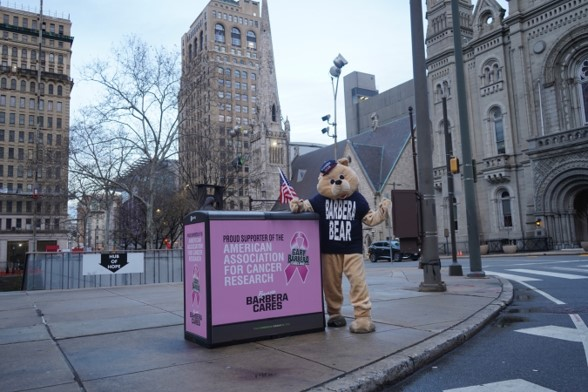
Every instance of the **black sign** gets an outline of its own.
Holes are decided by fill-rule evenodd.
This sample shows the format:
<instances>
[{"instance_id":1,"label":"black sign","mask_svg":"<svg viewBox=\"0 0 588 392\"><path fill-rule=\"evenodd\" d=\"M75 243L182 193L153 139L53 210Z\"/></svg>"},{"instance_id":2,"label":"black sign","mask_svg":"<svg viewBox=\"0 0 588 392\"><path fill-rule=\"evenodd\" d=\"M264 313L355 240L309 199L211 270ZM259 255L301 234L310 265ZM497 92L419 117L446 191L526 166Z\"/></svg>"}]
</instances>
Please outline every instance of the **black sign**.
<instances>
[{"instance_id":1,"label":"black sign","mask_svg":"<svg viewBox=\"0 0 588 392\"><path fill-rule=\"evenodd\" d=\"M108 254L101 254L101 260L100 265L107 269L113 273L115 273L121 269L128 264L127 257L127 253L110 253Z\"/></svg>"}]
</instances>

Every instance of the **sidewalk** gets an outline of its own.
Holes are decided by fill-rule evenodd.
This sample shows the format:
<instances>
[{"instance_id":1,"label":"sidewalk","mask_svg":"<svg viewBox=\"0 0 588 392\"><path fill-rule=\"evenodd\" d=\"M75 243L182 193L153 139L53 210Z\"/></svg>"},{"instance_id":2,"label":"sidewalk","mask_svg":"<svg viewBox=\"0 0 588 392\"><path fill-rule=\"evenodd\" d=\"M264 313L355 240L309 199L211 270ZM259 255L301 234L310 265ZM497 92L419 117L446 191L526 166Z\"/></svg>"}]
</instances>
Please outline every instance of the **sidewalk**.
<instances>
[{"instance_id":1,"label":"sidewalk","mask_svg":"<svg viewBox=\"0 0 588 392\"><path fill-rule=\"evenodd\" d=\"M0 378L3 392L23 390L49 392L90 391L255 391L370 391L413 372L432 360L464 342L497 314L512 299L513 289L508 281L491 276L481 279L448 276L448 267L442 267L442 276L448 291L441 293L421 293L418 288L423 279L423 271L400 263L378 263L367 268L376 332L363 335L351 334L347 328L335 329L328 328L321 332L209 349L184 340L182 284L167 284L60 291L0 292ZM349 318L353 311L347 302L343 314Z\"/></svg>"}]
</instances>

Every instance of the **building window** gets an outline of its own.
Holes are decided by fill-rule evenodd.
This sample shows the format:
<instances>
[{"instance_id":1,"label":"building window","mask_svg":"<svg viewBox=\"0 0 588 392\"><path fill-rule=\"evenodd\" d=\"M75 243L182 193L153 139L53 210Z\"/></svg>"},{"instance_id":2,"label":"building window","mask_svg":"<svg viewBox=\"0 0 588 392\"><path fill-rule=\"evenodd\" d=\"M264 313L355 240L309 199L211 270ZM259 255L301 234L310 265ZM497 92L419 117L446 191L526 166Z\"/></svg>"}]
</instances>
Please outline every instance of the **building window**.
<instances>
[{"instance_id":1,"label":"building window","mask_svg":"<svg viewBox=\"0 0 588 392\"><path fill-rule=\"evenodd\" d=\"M256 49L256 36L254 32L252 31L248 31L247 34L247 48L252 49Z\"/></svg>"},{"instance_id":2,"label":"building window","mask_svg":"<svg viewBox=\"0 0 588 392\"><path fill-rule=\"evenodd\" d=\"M219 23L218 22L215 26L215 42L222 43L224 44L225 42L225 29L223 25Z\"/></svg>"},{"instance_id":3,"label":"building window","mask_svg":"<svg viewBox=\"0 0 588 392\"><path fill-rule=\"evenodd\" d=\"M512 227L512 219L511 202L511 198L509 192L503 191L500 198L501 209L502 223L503 227Z\"/></svg>"},{"instance_id":4,"label":"building window","mask_svg":"<svg viewBox=\"0 0 588 392\"><path fill-rule=\"evenodd\" d=\"M580 93L583 110L583 114L584 116L583 120L585 124L588 123L588 58L585 58L580 64L578 71Z\"/></svg>"},{"instance_id":5,"label":"building window","mask_svg":"<svg viewBox=\"0 0 588 392\"><path fill-rule=\"evenodd\" d=\"M235 27L233 27L231 31L231 42L233 46L241 47L241 33L239 29Z\"/></svg>"},{"instance_id":6,"label":"building window","mask_svg":"<svg viewBox=\"0 0 588 392\"><path fill-rule=\"evenodd\" d=\"M494 134L495 138L496 148L498 154L503 154L506 152L505 149L504 128L503 115L500 108L495 108L491 110L490 115L491 116L490 120L493 127Z\"/></svg>"}]
</instances>

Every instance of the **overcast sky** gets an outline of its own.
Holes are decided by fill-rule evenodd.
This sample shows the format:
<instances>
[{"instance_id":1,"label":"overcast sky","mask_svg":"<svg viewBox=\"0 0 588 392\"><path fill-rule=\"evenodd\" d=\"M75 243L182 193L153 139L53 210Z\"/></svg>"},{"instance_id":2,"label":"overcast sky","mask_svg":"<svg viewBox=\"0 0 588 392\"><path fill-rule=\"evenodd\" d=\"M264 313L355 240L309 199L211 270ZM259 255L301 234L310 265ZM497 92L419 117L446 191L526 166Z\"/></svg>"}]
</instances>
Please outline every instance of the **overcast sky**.
<instances>
[{"instance_id":1,"label":"overcast sky","mask_svg":"<svg viewBox=\"0 0 588 392\"><path fill-rule=\"evenodd\" d=\"M326 114L333 114L334 105L331 78L328 72L334 58L340 53L350 62L343 69L337 97L338 140L346 137L344 115L343 77L354 70L375 75L376 88L381 92L413 78L410 26L410 0L268 0L279 93L283 116L291 121L291 141L307 141L330 144L333 140L319 131L325 126L320 117ZM43 0L43 14L71 19L72 23L73 46L72 75L75 83L72 95L71 114L74 122L78 109L92 101L92 90L79 78L80 70L95 58L110 55L112 47L122 42L126 36L136 35L152 45L180 49L182 36L209 1L200 0ZM41 0L0 0L1 5L38 13ZM498 0L502 7L508 9L506 0Z\"/></svg>"}]
</instances>

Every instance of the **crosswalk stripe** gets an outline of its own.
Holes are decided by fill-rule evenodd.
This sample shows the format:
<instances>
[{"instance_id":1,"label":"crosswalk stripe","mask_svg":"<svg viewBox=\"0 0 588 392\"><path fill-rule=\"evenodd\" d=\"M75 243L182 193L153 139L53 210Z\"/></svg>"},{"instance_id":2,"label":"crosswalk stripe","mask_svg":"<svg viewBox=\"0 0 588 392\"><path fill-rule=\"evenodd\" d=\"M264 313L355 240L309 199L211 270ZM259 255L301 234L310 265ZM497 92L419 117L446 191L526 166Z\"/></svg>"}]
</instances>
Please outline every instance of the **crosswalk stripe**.
<instances>
[{"instance_id":1,"label":"crosswalk stripe","mask_svg":"<svg viewBox=\"0 0 588 392\"><path fill-rule=\"evenodd\" d=\"M582 279L588 279L588 276L561 273L542 271L526 269L510 269L507 271L536 275L552 277L567 279L573 280Z\"/></svg>"},{"instance_id":2,"label":"crosswalk stripe","mask_svg":"<svg viewBox=\"0 0 588 392\"><path fill-rule=\"evenodd\" d=\"M523 276L496 272L486 270L485 273L488 275L495 275L506 279L509 280L520 282L531 281L541 281L541 279Z\"/></svg>"},{"instance_id":3,"label":"crosswalk stripe","mask_svg":"<svg viewBox=\"0 0 588 392\"><path fill-rule=\"evenodd\" d=\"M569 267L550 267L550 269L558 270L562 271L575 272L584 273L588 273L588 269L577 268Z\"/></svg>"}]
</instances>

